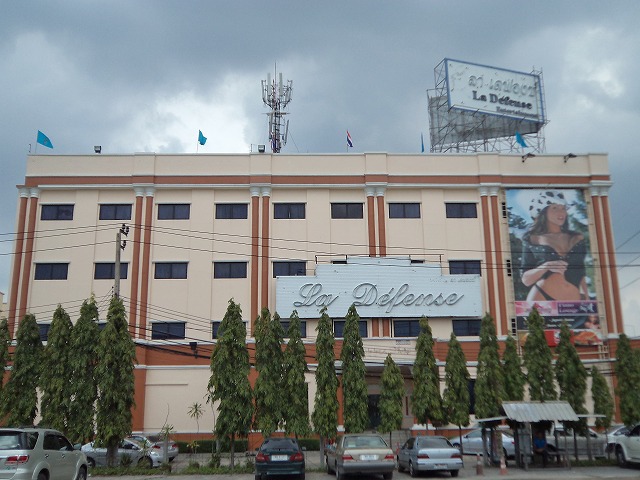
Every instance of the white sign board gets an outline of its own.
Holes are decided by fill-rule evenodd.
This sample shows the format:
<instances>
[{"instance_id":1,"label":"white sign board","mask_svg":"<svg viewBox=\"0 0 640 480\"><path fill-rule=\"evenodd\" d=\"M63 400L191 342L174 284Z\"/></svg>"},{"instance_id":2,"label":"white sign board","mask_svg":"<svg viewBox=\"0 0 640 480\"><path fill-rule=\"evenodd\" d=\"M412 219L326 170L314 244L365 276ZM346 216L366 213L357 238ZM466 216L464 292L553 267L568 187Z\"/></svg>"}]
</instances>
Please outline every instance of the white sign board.
<instances>
[{"instance_id":1,"label":"white sign board","mask_svg":"<svg viewBox=\"0 0 640 480\"><path fill-rule=\"evenodd\" d=\"M545 121L541 87L539 75L530 74L448 59L445 59L445 63L449 108L455 108L470 111L475 111L541 123Z\"/></svg>"},{"instance_id":2,"label":"white sign board","mask_svg":"<svg viewBox=\"0 0 640 480\"><path fill-rule=\"evenodd\" d=\"M276 289L276 309L282 318L287 317L296 309L301 318L318 318L322 308L326 306L328 315L334 318L343 318L351 305L355 304L359 315L364 318L411 318L424 316L431 317L481 317L482 311L480 275L441 275L439 266L418 265L408 262L395 262L390 259L384 262L338 265L318 265L315 277L304 276L278 277Z\"/></svg>"}]
</instances>

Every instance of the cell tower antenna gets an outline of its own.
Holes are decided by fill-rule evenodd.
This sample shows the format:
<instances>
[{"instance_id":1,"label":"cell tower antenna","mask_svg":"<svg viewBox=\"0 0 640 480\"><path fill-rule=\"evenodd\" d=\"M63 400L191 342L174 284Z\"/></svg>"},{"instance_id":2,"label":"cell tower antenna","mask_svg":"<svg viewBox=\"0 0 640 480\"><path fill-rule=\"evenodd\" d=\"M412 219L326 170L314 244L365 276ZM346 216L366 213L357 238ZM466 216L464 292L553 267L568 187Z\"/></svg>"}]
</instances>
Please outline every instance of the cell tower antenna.
<instances>
[{"instance_id":1,"label":"cell tower antenna","mask_svg":"<svg viewBox=\"0 0 640 480\"><path fill-rule=\"evenodd\" d=\"M288 119L285 123L284 116L288 113L283 111L287 106L291 100L292 84L292 80L287 80L286 85L283 81L282 73L278 74L276 70L272 81L270 72L267 75L267 80L262 80L262 97L264 104L270 108L268 115L269 122L269 138L271 145L272 153L280 153L282 146L286 145L288 130Z\"/></svg>"}]
</instances>

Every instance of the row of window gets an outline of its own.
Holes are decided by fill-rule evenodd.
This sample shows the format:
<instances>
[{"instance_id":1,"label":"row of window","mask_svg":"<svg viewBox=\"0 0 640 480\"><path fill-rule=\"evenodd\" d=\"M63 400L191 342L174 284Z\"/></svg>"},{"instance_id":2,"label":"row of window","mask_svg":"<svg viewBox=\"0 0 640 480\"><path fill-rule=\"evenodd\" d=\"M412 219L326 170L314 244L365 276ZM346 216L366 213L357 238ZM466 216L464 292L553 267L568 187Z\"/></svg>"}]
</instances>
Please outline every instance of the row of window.
<instances>
[{"instance_id":1,"label":"row of window","mask_svg":"<svg viewBox=\"0 0 640 480\"><path fill-rule=\"evenodd\" d=\"M132 215L132 204L101 204L99 211L99 220L130 220ZM158 204L157 220L188 220L190 216L190 204ZM274 203L274 219L306 219L306 203ZM363 219L363 203L331 203L331 219ZM41 206L41 220L73 220L74 204L52 204ZM215 219L248 219L248 204L215 204ZM420 203L389 203L389 218L421 218ZM446 218L477 218L477 205L473 203L446 203Z\"/></svg>"},{"instance_id":2,"label":"row of window","mask_svg":"<svg viewBox=\"0 0 640 480\"><path fill-rule=\"evenodd\" d=\"M228 279L247 278L247 262L235 261L215 261L213 278L218 279ZM154 262L154 279L187 279L188 262ZM34 280L67 280L69 263L36 263ZM273 277L286 276L306 276L306 261L273 261ZM481 274L481 262L477 260L449 260L449 266L450 274ZM94 266L94 279L115 279L115 262L97 262ZM128 263L122 262L120 266L120 279L127 279L128 273ZM343 263L339 261L335 263Z\"/></svg>"}]
</instances>

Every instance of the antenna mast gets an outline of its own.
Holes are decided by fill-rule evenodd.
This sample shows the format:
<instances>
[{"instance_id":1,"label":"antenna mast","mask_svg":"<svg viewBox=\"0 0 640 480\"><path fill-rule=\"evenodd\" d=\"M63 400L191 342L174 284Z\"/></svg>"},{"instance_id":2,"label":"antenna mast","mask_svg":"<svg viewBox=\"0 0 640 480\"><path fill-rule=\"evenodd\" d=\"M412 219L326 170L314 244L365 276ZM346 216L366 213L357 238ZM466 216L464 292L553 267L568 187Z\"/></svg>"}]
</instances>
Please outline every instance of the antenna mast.
<instances>
[{"instance_id":1,"label":"antenna mast","mask_svg":"<svg viewBox=\"0 0 640 480\"><path fill-rule=\"evenodd\" d=\"M271 80L271 73L267 74L267 80L262 80L262 96L264 104L272 110L267 114L269 119L269 136L271 147L273 153L279 153L287 141L289 120L285 122L284 117L288 112L281 111L285 109L291 100L292 80L287 80L286 84L283 83L283 76L276 71L274 76L279 78Z\"/></svg>"}]
</instances>

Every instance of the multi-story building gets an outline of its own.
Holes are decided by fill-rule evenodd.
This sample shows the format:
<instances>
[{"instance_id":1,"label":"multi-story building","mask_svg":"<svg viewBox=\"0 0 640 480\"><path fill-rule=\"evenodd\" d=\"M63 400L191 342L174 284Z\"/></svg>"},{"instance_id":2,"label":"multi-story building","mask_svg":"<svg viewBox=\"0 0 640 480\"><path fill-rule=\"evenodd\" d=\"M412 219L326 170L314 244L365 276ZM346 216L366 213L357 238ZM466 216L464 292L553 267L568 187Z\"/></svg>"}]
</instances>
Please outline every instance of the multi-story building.
<instances>
[{"instance_id":1,"label":"multi-story building","mask_svg":"<svg viewBox=\"0 0 640 480\"><path fill-rule=\"evenodd\" d=\"M168 417L177 432L194 432L197 424L186 412L195 401L203 404L209 375L209 357L230 298L241 305L251 352L254 321L264 306L286 321L295 308L299 313L311 371L308 375L310 408L315 391L313 364L317 320L324 305L334 320L334 331L339 345L346 312L353 302L357 306L365 349L372 423L376 422L380 367L389 352L403 368L406 384L404 428L416 426L410 407L411 371L420 316L428 316L436 340L435 357L443 365L451 331L461 340L473 376L477 357L480 320L486 312L494 318L499 338L526 336L526 315L535 305L547 319L550 345L560 321L570 321L582 359L611 372L611 349L623 327L614 257L614 246L608 198L611 181L606 154L539 155L534 158L492 153L456 155L340 154L274 155L269 154L199 155L132 154L128 155L29 155L24 185L18 186L17 237L11 280L8 317L12 330L26 312L35 313L44 340L58 302L76 319L82 301L95 294L105 322L107 300L113 293L116 264L116 234L125 224L127 246L121 251L119 292L127 308L131 334L137 343L136 396L133 430L158 431ZM560 206L560 219L572 232L527 231L549 205ZM535 278L524 279L529 266L538 268ZM200 424L214 423L214 411L209 411ZM563 262L544 267L541 262Z\"/></svg>"}]
</instances>

